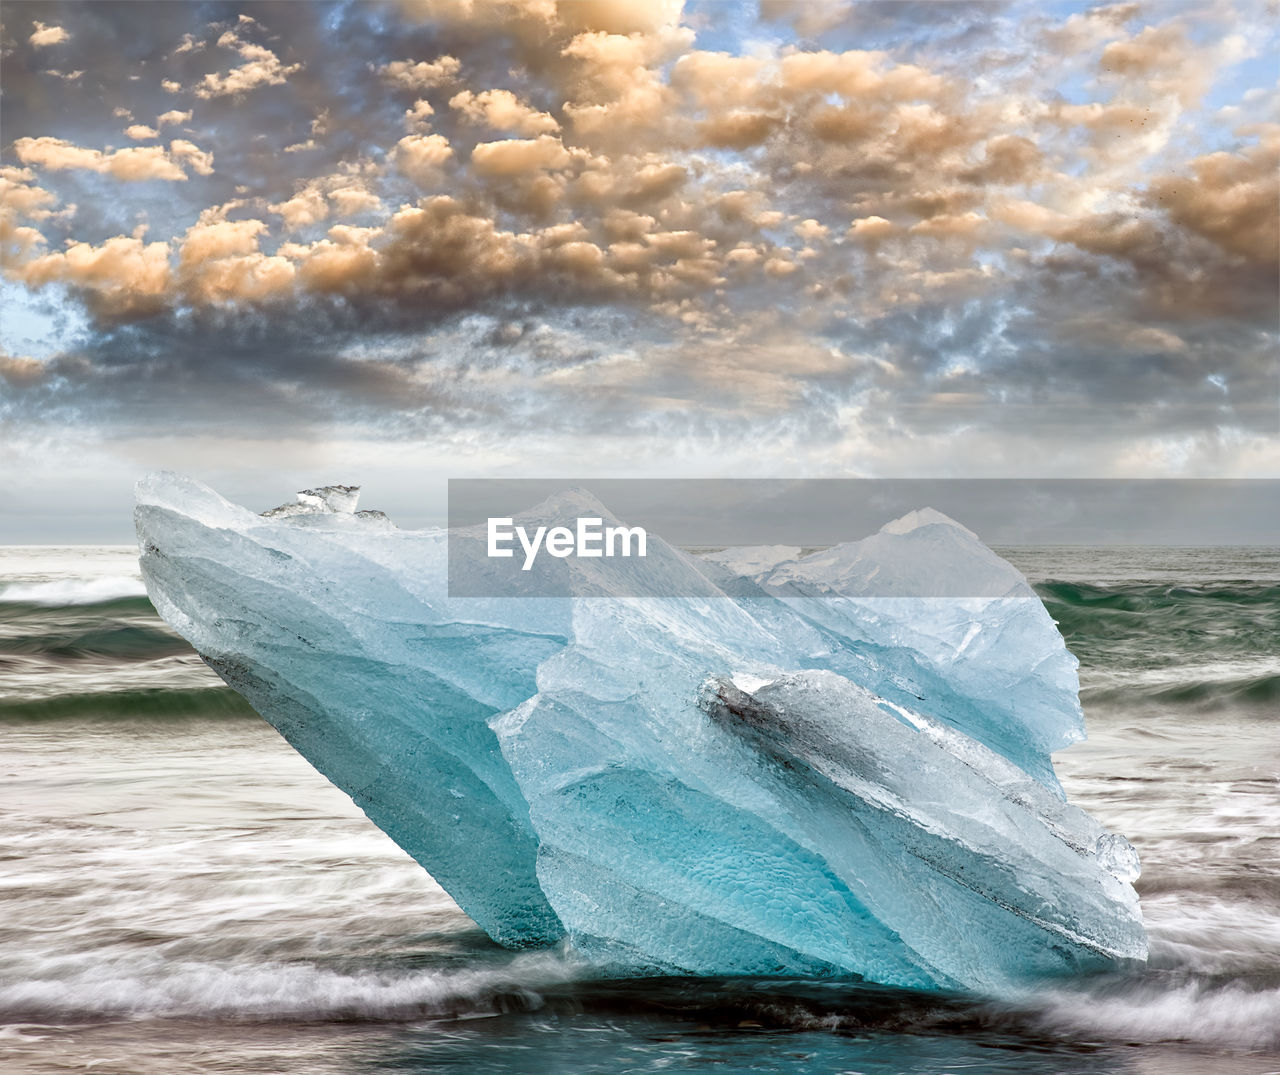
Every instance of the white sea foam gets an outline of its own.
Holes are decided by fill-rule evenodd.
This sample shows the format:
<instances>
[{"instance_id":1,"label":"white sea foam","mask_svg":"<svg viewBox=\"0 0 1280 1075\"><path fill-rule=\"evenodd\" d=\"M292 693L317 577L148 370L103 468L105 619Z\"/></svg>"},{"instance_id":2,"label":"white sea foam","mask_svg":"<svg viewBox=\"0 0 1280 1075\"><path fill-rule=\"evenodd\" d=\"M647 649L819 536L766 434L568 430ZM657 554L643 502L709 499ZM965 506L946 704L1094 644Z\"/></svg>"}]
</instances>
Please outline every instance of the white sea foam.
<instances>
[{"instance_id":1,"label":"white sea foam","mask_svg":"<svg viewBox=\"0 0 1280 1075\"><path fill-rule=\"evenodd\" d=\"M44 1017L79 1018L90 1016L144 1015L175 1018L374 1018L475 1017L502 1012L500 998L514 996L530 1011L541 1006L540 990L571 981L579 974L579 964L550 951L517 955L501 966L454 970L342 971L307 963L206 963L132 957L95 962L51 960L44 974L0 985L0 1013L40 1012Z\"/></svg>"},{"instance_id":2,"label":"white sea foam","mask_svg":"<svg viewBox=\"0 0 1280 1075\"><path fill-rule=\"evenodd\" d=\"M29 603L50 606L59 606L93 604L123 598L145 596L145 588L139 576L112 575L92 578L66 578L12 583L0 588L0 601Z\"/></svg>"},{"instance_id":3,"label":"white sea foam","mask_svg":"<svg viewBox=\"0 0 1280 1075\"><path fill-rule=\"evenodd\" d=\"M1038 1010L1034 1020L1049 1032L1079 1040L1101 1040L1140 1043L1187 1042L1241 1052L1280 1050L1280 989L1251 989L1239 984L1217 985L1198 980L1179 985L1127 986L1123 992L1111 991L1101 994L1065 990L1039 993L1033 1002Z\"/></svg>"}]
</instances>

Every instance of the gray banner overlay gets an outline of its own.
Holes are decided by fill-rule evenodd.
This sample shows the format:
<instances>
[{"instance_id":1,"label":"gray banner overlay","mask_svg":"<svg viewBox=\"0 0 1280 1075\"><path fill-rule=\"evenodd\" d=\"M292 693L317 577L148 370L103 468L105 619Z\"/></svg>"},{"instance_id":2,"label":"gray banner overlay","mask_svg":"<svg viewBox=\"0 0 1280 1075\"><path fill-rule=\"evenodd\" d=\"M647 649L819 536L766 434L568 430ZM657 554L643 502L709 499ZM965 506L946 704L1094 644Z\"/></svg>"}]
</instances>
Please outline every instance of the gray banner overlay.
<instances>
[{"instance_id":1,"label":"gray banner overlay","mask_svg":"<svg viewBox=\"0 0 1280 1075\"><path fill-rule=\"evenodd\" d=\"M792 561L829 547L862 541L910 513L930 508L952 519L989 546L1070 545L1273 545L1280 541L1280 480L1272 479L567 479L456 479L449 481L449 593L455 597L670 596L747 596L754 585L778 597L784 594L776 576L765 583L761 572L780 552L761 554L753 572L739 562L709 568L703 554L728 547L788 545ZM999 597L1009 592L1008 577L988 569L980 556L938 544L945 532L937 529L848 549L844 561L873 560L886 554L919 559L918 572L901 565L878 582L872 569L835 572L835 595L866 597ZM959 540L978 545L958 531Z\"/></svg>"}]
</instances>

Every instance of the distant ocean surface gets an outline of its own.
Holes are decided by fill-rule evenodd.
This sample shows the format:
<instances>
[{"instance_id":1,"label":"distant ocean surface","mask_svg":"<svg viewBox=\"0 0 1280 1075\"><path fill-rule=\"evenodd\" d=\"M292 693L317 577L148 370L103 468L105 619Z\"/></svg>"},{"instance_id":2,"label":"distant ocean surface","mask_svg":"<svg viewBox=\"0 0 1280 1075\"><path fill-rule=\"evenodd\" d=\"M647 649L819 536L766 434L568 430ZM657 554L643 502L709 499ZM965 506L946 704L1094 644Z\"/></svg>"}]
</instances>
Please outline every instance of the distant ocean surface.
<instances>
[{"instance_id":1,"label":"distant ocean surface","mask_svg":"<svg viewBox=\"0 0 1280 1075\"><path fill-rule=\"evenodd\" d=\"M1055 758L1070 799L1131 839L1144 860L1139 890L1151 938L1152 961L1143 972L1045 984L1002 1003L828 983L726 980L597 982L559 953L509 953L489 942L426 875L232 693L155 615L141 588L133 548L0 548L0 1069L6 1072L408 1073L855 1072L876 1075L979 1073L1186 1075L1280 1072L1280 548L1049 548L999 549L1031 579L1079 659L1089 739Z\"/></svg>"}]
</instances>

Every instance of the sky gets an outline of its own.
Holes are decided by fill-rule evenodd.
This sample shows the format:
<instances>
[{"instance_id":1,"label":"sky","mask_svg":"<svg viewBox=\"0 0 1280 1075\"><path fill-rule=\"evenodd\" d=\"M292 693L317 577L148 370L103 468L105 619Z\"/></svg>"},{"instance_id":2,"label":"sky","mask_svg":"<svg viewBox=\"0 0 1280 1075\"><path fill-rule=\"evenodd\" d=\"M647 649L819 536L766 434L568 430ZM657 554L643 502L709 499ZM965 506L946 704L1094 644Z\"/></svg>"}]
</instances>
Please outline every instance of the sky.
<instances>
[{"instance_id":1,"label":"sky","mask_svg":"<svg viewBox=\"0 0 1280 1075\"><path fill-rule=\"evenodd\" d=\"M132 482L151 469L181 469L254 508L272 507L304 485L361 483L367 503L408 524L442 521L448 477L1280 477L1279 10L1274 0L1135 3L586 0L414 0L350 3L6 3L0 13L0 476L0 542L128 540Z\"/></svg>"}]
</instances>

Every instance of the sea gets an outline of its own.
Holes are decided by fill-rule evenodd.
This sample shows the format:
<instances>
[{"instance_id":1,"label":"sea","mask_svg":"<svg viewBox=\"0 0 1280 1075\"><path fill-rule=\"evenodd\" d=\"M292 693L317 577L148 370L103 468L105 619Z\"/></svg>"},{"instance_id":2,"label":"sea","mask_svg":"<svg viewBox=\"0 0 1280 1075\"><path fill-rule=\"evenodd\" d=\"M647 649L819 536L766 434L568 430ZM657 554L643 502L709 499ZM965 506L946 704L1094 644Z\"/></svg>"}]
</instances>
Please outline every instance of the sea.
<instances>
[{"instance_id":1,"label":"sea","mask_svg":"<svg viewBox=\"0 0 1280 1075\"><path fill-rule=\"evenodd\" d=\"M512 952L494 946L418 867L215 676L151 609L130 547L2 547L0 559L0 1071L29 1073L468 1073L793 1072L922 1075L1129 1073L1136 1075L1280 1073L1280 548L1027 548L999 550L1030 578L1078 659L1089 738L1054 758L1069 798L1133 841L1144 863L1138 889L1152 945L1143 969L1033 984L1013 997L923 994L850 982L731 979L600 980L562 951Z\"/></svg>"}]
</instances>

